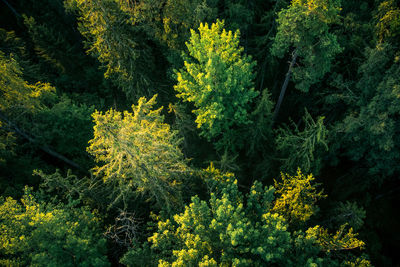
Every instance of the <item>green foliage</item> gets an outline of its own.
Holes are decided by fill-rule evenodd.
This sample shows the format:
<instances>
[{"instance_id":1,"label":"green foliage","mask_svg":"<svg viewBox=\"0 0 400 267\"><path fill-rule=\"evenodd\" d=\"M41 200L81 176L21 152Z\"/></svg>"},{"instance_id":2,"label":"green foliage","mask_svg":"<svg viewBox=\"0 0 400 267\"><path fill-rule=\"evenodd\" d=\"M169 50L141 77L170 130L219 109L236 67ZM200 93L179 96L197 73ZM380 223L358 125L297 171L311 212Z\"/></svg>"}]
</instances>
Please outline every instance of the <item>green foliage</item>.
<instances>
[{"instance_id":1,"label":"green foliage","mask_svg":"<svg viewBox=\"0 0 400 267\"><path fill-rule=\"evenodd\" d=\"M75 17L71 14L66 13L63 0L45 0L38 2L34 0L19 0L14 2L16 6L14 7L21 12L21 17L18 17L18 26L15 30L24 43L24 50L22 54L18 52L18 56L15 57L24 69L24 79L30 82L43 81L50 83L56 87L58 92L78 92L81 94L96 93L107 99L110 94L110 90L106 86L102 72L98 70L98 65L95 59L86 56L82 46L80 34L76 29ZM9 53L1 49L7 54Z\"/></svg>"},{"instance_id":2,"label":"green foliage","mask_svg":"<svg viewBox=\"0 0 400 267\"><path fill-rule=\"evenodd\" d=\"M288 171L292 171L298 167L307 171L313 171L318 173L322 164L321 152L323 149L328 150L327 132L328 132L323 122L325 117L318 117L316 122L306 110L303 120L305 126L303 131L300 130L296 124L292 122L293 130L288 127L278 129L278 133L276 141L277 143L277 148L283 155L283 163L282 168Z\"/></svg>"},{"instance_id":3,"label":"green foliage","mask_svg":"<svg viewBox=\"0 0 400 267\"><path fill-rule=\"evenodd\" d=\"M170 125L163 123L162 108L151 110L156 103L156 95L147 101L144 97L140 98L137 105L132 105L133 114L127 111L122 113L112 109L104 113L96 112L92 115L95 123L94 130L94 137L89 143L88 152L94 156L99 165L94 170L95 174L103 178L105 182L116 182L120 184L121 198L126 194L132 194L134 190L147 194L154 200L160 208L172 209L181 203L179 187L189 170L179 146L181 141L177 136L176 132L170 130Z\"/></svg>"},{"instance_id":4,"label":"green foliage","mask_svg":"<svg viewBox=\"0 0 400 267\"><path fill-rule=\"evenodd\" d=\"M49 174L44 173L42 170L34 170L33 174L38 176L41 178L40 189L43 194L48 196L55 195L59 201L68 200L79 200L85 205L87 205L101 211L109 208L110 204L114 202L116 196L114 188L109 186L94 176L85 177L81 178L73 174L71 170L68 170L64 176L57 168L56 172Z\"/></svg>"},{"instance_id":5,"label":"green foliage","mask_svg":"<svg viewBox=\"0 0 400 267\"><path fill-rule=\"evenodd\" d=\"M33 82L31 81L43 80L42 74L39 71L39 67L32 63L32 59L29 54L27 50L27 46L23 39L19 38L14 31L8 31L0 28L0 51L2 51L7 59L11 57L17 61L21 69L23 69L23 78L28 81Z\"/></svg>"},{"instance_id":6,"label":"green foliage","mask_svg":"<svg viewBox=\"0 0 400 267\"><path fill-rule=\"evenodd\" d=\"M94 106L90 107L84 104L79 104L69 99L65 94L60 97L58 97L53 101L45 106L34 115L33 122L28 123L24 122L23 125L26 129L30 129L31 134L36 135L36 141L51 146L57 151L62 151L64 155L70 158L89 165L93 163L89 159L85 150L87 143L90 139L92 134L93 124L91 120L91 115L94 111Z\"/></svg>"},{"instance_id":7,"label":"green foliage","mask_svg":"<svg viewBox=\"0 0 400 267\"><path fill-rule=\"evenodd\" d=\"M274 207L279 206L282 201L284 194L273 204L275 188L271 187L263 187L261 183L255 182L245 197L238 189L237 182L231 173L224 175L210 166L208 184L219 185L210 187L212 191L208 202L202 201L196 195L183 213L175 215L170 219L158 221L157 230L149 239L149 244L131 250L122 258L122 263L132 266L136 266L135 257L142 259L148 257L147 264L165 266L260 266L272 264L283 266L301 266L325 263L329 266L339 266L340 261L330 254L330 250L340 253L344 249L360 248L365 244L356 238L352 230L345 231L343 227L333 236L329 235L327 230L319 226L307 230L305 236L301 231L290 233L288 223L284 218L285 210L276 211ZM311 185L312 176L308 176L303 183L296 184L301 192L307 192L307 196L302 199L293 196L297 194L288 194L287 201L296 205L296 200L302 204L296 206L309 213L308 205L314 205L316 199L320 198L322 194L315 191L315 185ZM309 216L306 215L303 219L308 220ZM215 180L211 181L214 173ZM311 194L314 199L310 200Z\"/></svg>"},{"instance_id":8,"label":"green foliage","mask_svg":"<svg viewBox=\"0 0 400 267\"><path fill-rule=\"evenodd\" d=\"M7 131L12 132L14 126L27 132L30 137L34 137L37 144L49 146L53 147L57 151L62 151L65 156L73 158L78 158L83 162L88 162L85 150L86 145L90 137L91 128L90 115L95 108L84 105L79 105L71 100L65 95L58 97L55 93L55 88L48 84L39 82L35 84L30 84L23 80L21 68L16 60L12 58L7 59L4 55L0 54L0 72L2 75L0 78L0 92L2 97L0 101L0 115L5 116L7 121L4 121L4 127L8 126ZM7 125L9 121L16 125Z\"/></svg>"},{"instance_id":9,"label":"green foliage","mask_svg":"<svg viewBox=\"0 0 400 267\"><path fill-rule=\"evenodd\" d=\"M148 95L154 90L154 86L152 78L155 70L153 54L146 35L140 28L135 27L134 22L134 18L127 9L127 5L124 1L110 0L103 1L95 0L88 1L84 0L67 0L65 2L67 7L72 10L76 10L79 15L79 25L78 29L87 40L86 45L89 53L95 56L106 67L105 77L112 79L114 83L122 89L130 100L136 99L137 96Z\"/></svg>"},{"instance_id":10,"label":"green foliage","mask_svg":"<svg viewBox=\"0 0 400 267\"><path fill-rule=\"evenodd\" d=\"M2 128L3 126L3 124L0 120L0 164L5 162L4 161L6 160L3 158L14 154L15 142L15 137L13 134L13 133L7 131Z\"/></svg>"},{"instance_id":11,"label":"green foliage","mask_svg":"<svg viewBox=\"0 0 400 267\"><path fill-rule=\"evenodd\" d=\"M105 240L101 235L98 218L86 208L74 208L70 206L60 207L53 207L44 203L38 202L27 190L20 203L12 198L2 199L0 206L0 227L1 231L0 240L1 264L12 266L30 265L35 266L110 266L105 255Z\"/></svg>"},{"instance_id":12,"label":"green foliage","mask_svg":"<svg viewBox=\"0 0 400 267\"><path fill-rule=\"evenodd\" d=\"M385 40L396 41L392 39L400 35L400 8L396 4L394 0L388 0L380 3L376 17L377 21L376 28L377 34L380 42L383 42Z\"/></svg>"},{"instance_id":13,"label":"green foliage","mask_svg":"<svg viewBox=\"0 0 400 267\"><path fill-rule=\"evenodd\" d=\"M0 110L5 113L16 116L21 116L23 113L36 111L42 105L40 99L41 97L50 95L56 90L48 84L43 83L29 84L22 79L22 71L18 63L13 57L7 58L0 50L0 96L1 94L0 103Z\"/></svg>"},{"instance_id":14,"label":"green foliage","mask_svg":"<svg viewBox=\"0 0 400 267\"><path fill-rule=\"evenodd\" d=\"M317 201L325 197L322 191L317 191L318 184L313 183L315 179L312 174L306 175L303 174L299 168L296 176L290 176L290 175L281 173L281 178L282 182L275 181L275 185L277 197L274 204L273 211L283 215L287 222L292 225L300 225L309 220L311 216L315 214L320 209L316 205Z\"/></svg>"},{"instance_id":15,"label":"green foliage","mask_svg":"<svg viewBox=\"0 0 400 267\"><path fill-rule=\"evenodd\" d=\"M301 65L293 67L293 77L296 84L296 88L304 92L309 92L310 86L320 81L327 72L329 72L333 61L336 55L342 51L342 49L337 40L337 36L329 31L330 25L338 21L340 8L340 0L292 0L291 5L287 8L279 12L277 20L278 26L277 33L274 39L274 43L271 49L271 53L276 56L281 58L289 51L296 53L300 59Z\"/></svg>"},{"instance_id":16,"label":"green foliage","mask_svg":"<svg viewBox=\"0 0 400 267\"><path fill-rule=\"evenodd\" d=\"M101 236L106 228L108 255L113 265L120 261L128 265L145 266L165 265L338 266L370 266L368 259L361 250L364 246L376 266L391 266L399 263L393 252L398 250L398 218L396 210L400 169L399 78L400 8L398 0L250 0L2 0L0 7L0 195L20 199L25 184L40 189L32 206L9 199L0 200L0 239L10 251L0 248L1 265L23 266L106 265L104 241ZM271 111L285 75L286 95L274 125ZM156 91L160 94L159 105L170 106L170 113L164 118L151 100L139 99L142 95L149 99ZM254 179L260 179L269 186L280 170L285 171L274 187L264 187ZM332 198L317 202L324 197L318 183L323 183ZM298 167L306 173L321 174L321 182L310 175L295 172ZM96 210L95 214L70 202L79 202ZM38 204L38 222L29 208ZM355 231L359 231L366 244L357 239ZM130 231L133 217L139 226ZM239 183L235 185L235 176L226 170L235 171ZM89 151L93 158L84 149L91 138ZM6 204L19 212L5 210ZM67 171L73 165L77 170Z\"/></svg>"},{"instance_id":17,"label":"green foliage","mask_svg":"<svg viewBox=\"0 0 400 267\"><path fill-rule=\"evenodd\" d=\"M264 213L268 208L273 195L273 188L262 188L261 184L256 183L248 197L248 206L244 206L242 194L238 190L235 179L225 179L225 185L218 197L212 192L209 203L202 201L197 197L193 197L191 203L182 214L175 215L172 220L158 221L158 231L148 240L152 243L151 249L159 254L159 266L182 265L197 265L204 266L221 264L222 265L240 265L259 264L263 262L279 262L280 255L289 247L290 235L286 230L287 226L282 218L278 214ZM246 216L258 211L253 218ZM131 266L131 262L122 262Z\"/></svg>"},{"instance_id":18,"label":"green foliage","mask_svg":"<svg viewBox=\"0 0 400 267\"><path fill-rule=\"evenodd\" d=\"M215 0L208 1L200 0L191 1L185 0L164 0L162 4L163 8L162 16L159 21L162 21L162 28L157 31L155 35L170 48L174 50L180 51L184 49L185 43L190 37L190 29L198 28L200 23L203 22L215 19L217 11L215 7ZM143 5L150 1L143 1Z\"/></svg>"},{"instance_id":19,"label":"green foliage","mask_svg":"<svg viewBox=\"0 0 400 267\"><path fill-rule=\"evenodd\" d=\"M341 146L346 147L345 154L352 160L357 161L362 160L368 167L368 171L372 179L364 180L364 185L374 181L382 182L383 179L399 171L398 165L394 163L399 160L400 155L399 148L400 140L398 137L399 124L398 117L400 113L400 109L398 104L400 96L399 78L400 68L398 52L389 45L383 44L367 51L367 61L359 68L362 76L357 85L358 89L362 91L356 104L343 121L337 124L335 130L338 134L336 140L341 142Z\"/></svg>"},{"instance_id":20,"label":"green foliage","mask_svg":"<svg viewBox=\"0 0 400 267\"><path fill-rule=\"evenodd\" d=\"M234 126L249 124L248 112L250 103L257 94L254 90L253 85L254 75L253 71L255 64L249 56L243 54L243 48L239 46L239 32L224 31L224 22L218 21L209 27L208 24L201 24L198 33L192 30L190 39L187 46L189 52L185 57L185 67L177 73L177 85L173 88L178 92L177 96L185 101L193 102L195 107L193 113L197 116L196 121L197 125L201 130L201 134L209 139L222 136L218 147L233 149L238 146L233 130Z\"/></svg>"},{"instance_id":21,"label":"green foliage","mask_svg":"<svg viewBox=\"0 0 400 267\"><path fill-rule=\"evenodd\" d=\"M322 251L330 252L337 250L348 250L358 248L364 248L365 243L356 238L357 234L353 233L353 229L351 228L346 232L346 225L342 225L338 231L333 235L329 234L327 230L319 226L317 226L310 228L306 231L307 237L309 239L314 239L320 247Z\"/></svg>"},{"instance_id":22,"label":"green foliage","mask_svg":"<svg viewBox=\"0 0 400 267\"><path fill-rule=\"evenodd\" d=\"M225 1L224 12L223 17L227 18L225 19L227 26L234 31L239 29L241 33L246 33L254 18L254 11L250 7L251 4L247 1L241 0L231 0L229 1Z\"/></svg>"},{"instance_id":23,"label":"green foliage","mask_svg":"<svg viewBox=\"0 0 400 267\"><path fill-rule=\"evenodd\" d=\"M356 231L357 231L362 227L364 223L364 219L366 218L366 212L363 208L358 206L356 202L352 202L346 201L345 203L341 202L335 207L333 211L332 218L333 223L337 224L338 225L342 225L347 224Z\"/></svg>"},{"instance_id":24,"label":"green foliage","mask_svg":"<svg viewBox=\"0 0 400 267\"><path fill-rule=\"evenodd\" d=\"M253 122L249 128L247 132L249 136L246 138L249 145L248 152L249 155L256 153L256 151L270 151L273 144L272 119L272 111L274 104L271 100L271 97L267 89L264 89L257 105L250 117Z\"/></svg>"}]
</instances>

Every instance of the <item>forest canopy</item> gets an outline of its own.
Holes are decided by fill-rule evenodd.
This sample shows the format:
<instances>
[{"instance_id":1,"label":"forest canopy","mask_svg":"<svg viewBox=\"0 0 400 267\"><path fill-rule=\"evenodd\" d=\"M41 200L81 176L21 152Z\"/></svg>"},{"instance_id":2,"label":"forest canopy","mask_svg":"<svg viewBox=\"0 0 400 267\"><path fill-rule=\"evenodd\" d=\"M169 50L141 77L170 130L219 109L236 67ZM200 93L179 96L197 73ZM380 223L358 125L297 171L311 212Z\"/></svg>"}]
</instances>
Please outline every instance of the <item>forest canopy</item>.
<instances>
[{"instance_id":1,"label":"forest canopy","mask_svg":"<svg viewBox=\"0 0 400 267\"><path fill-rule=\"evenodd\" d=\"M11 266L381 266L399 266L400 219L397 210L400 193L400 0L109 0L0 0L0 265Z\"/></svg>"}]
</instances>

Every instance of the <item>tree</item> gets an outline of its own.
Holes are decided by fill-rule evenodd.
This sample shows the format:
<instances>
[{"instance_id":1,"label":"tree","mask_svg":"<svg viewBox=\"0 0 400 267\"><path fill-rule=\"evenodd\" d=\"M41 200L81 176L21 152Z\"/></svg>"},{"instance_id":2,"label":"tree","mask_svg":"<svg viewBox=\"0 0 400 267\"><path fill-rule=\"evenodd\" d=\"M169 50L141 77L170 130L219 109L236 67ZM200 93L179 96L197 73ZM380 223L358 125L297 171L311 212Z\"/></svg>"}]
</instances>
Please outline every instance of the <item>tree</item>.
<instances>
[{"instance_id":1,"label":"tree","mask_svg":"<svg viewBox=\"0 0 400 267\"><path fill-rule=\"evenodd\" d=\"M134 5L133 12L138 25L142 25L147 33L148 32L167 49L163 49L165 56L174 68L180 67L182 63L181 54L185 47L185 42L190 38L190 29L198 28L201 22L215 21L217 14L217 0L143 0Z\"/></svg>"},{"instance_id":2,"label":"tree","mask_svg":"<svg viewBox=\"0 0 400 267\"><path fill-rule=\"evenodd\" d=\"M327 134L328 132L324 124L324 117L319 117L315 121L311 116L306 109L303 117L304 129L301 131L297 125L292 122L293 130L286 126L283 128L279 128L277 132L276 145L277 150L282 153L282 169L289 171L293 171L298 167L306 171L313 171L314 173L318 173L322 166L322 160L321 153L323 150L328 151L328 139Z\"/></svg>"},{"instance_id":3,"label":"tree","mask_svg":"<svg viewBox=\"0 0 400 267\"><path fill-rule=\"evenodd\" d=\"M85 105L78 105L74 103L66 96L58 97L55 93L55 88L47 83L38 82L34 84L30 84L23 79L22 69L16 60L12 57L8 58L0 51L0 92L1 96L0 103L0 119L3 125L2 127L8 132L13 132L24 139L34 144L43 151L50 155L59 159L74 167L83 170L79 165L58 152L61 151L67 156L85 158L82 153L89 138L90 126L89 116L93 108Z\"/></svg>"},{"instance_id":4,"label":"tree","mask_svg":"<svg viewBox=\"0 0 400 267\"><path fill-rule=\"evenodd\" d=\"M139 27L135 27L135 20L130 11L127 5L124 1L110 0L101 1L97 0L69 0L65 2L67 7L72 10L76 10L79 15L79 25L78 29L87 40L86 44L89 52L96 57L106 67L105 77L113 80L115 84L121 88L130 100L133 100L144 95L148 96L154 90L153 77L156 70L155 67L154 55L149 44L149 38Z\"/></svg>"},{"instance_id":5,"label":"tree","mask_svg":"<svg viewBox=\"0 0 400 267\"><path fill-rule=\"evenodd\" d=\"M94 137L89 143L87 150L100 165L93 169L96 176L103 177L104 182L119 183L120 197L127 195L132 194L134 190L145 194L155 201L159 208L172 209L181 203L181 198L179 187L190 170L187 165L179 146L181 141L177 136L177 132L170 130L170 126L164 122L161 113L162 108L151 110L156 102L156 95L147 101L145 97L140 98L137 105L132 105L133 114L127 111L122 113L112 109L104 113L96 111L93 115L95 124L94 129Z\"/></svg>"},{"instance_id":6,"label":"tree","mask_svg":"<svg viewBox=\"0 0 400 267\"><path fill-rule=\"evenodd\" d=\"M276 118L292 73L296 84L296 88L304 92L308 92L311 86L319 81L330 70L333 60L338 53L342 51L335 34L329 32L330 24L337 22L340 9L340 0L292 0L291 6L279 12L277 21L279 26L270 52L281 59L289 50L292 54L292 58L274 113L274 118ZM295 65L300 60L300 65Z\"/></svg>"},{"instance_id":7,"label":"tree","mask_svg":"<svg viewBox=\"0 0 400 267\"><path fill-rule=\"evenodd\" d=\"M0 241L0 264L10 266L30 265L37 266L74 266L78 265L87 266L108 266L110 265L105 255L106 249L106 243L104 238L102 237L98 218L86 208L76 208L69 206L55 206L37 201L27 189L20 203L10 197L0 199L0 228L1 232Z\"/></svg>"},{"instance_id":8,"label":"tree","mask_svg":"<svg viewBox=\"0 0 400 267\"><path fill-rule=\"evenodd\" d=\"M382 1L379 6L376 16L377 21L376 28L377 33L379 42L382 42L388 40L392 42L396 42L396 38L400 37L400 8L396 4L394 0L388 0L386 1Z\"/></svg>"},{"instance_id":9,"label":"tree","mask_svg":"<svg viewBox=\"0 0 400 267\"><path fill-rule=\"evenodd\" d=\"M299 168L296 176L290 176L290 175L281 173L281 182L275 181L275 186L277 197L272 210L283 215L287 222L293 225L298 225L304 223L309 220L311 216L315 214L318 210L318 206L315 205L317 201L325 197L322 191L318 192L316 188L319 184L314 183L315 179L312 174L304 175Z\"/></svg>"},{"instance_id":10,"label":"tree","mask_svg":"<svg viewBox=\"0 0 400 267\"><path fill-rule=\"evenodd\" d=\"M54 87L50 86L49 84L43 83L30 84L23 80L21 68L16 60L12 57L6 57L3 52L0 51L0 73L2 74L0 77L0 92L1 96L0 103L0 111L5 114L16 116L20 116L24 113L29 112L33 112L42 106L41 97L51 97L55 91Z\"/></svg>"},{"instance_id":11,"label":"tree","mask_svg":"<svg viewBox=\"0 0 400 267\"><path fill-rule=\"evenodd\" d=\"M367 49L366 54L367 59L365 63L359 67L361 76L356 89L359 93L354 104L343 121L339 122L335 125L335 133L336 141L339 146L344 148L344 154L350 159L354 161L358 161L368 166L368 175L373 179L366 179L363 176L363 185L367 185L371 183L380 182L399 172L399 168L396 163L399 159L400 141L398 137L399 129L399 124L398 117L400 113L400 108L398 104L400 91L399 82L400 66L398 56L398 50L394 48L391 44L386 43L378 45L375 49Z\"/></svg>"},{"instance_id":12,"label":"tree","mask_svg":"<svg viewBox=\"0 0 400 267\"><path fill-rule=\"evenodd\" d=\"M136 259L147 259L146 264L162 266L263 266L268 265L291 266L319 265L330 266L350 266L362 261L368 266L369 262L361 257L357 258L340 251L363 247L364 243L357 239L352 229L346 230L344 225L336 234L331 235L328 230L318 225L308 229L304 232L300 231L290 232L290 222L284 219L285 210L275 210L276 203L283 201L278 199L274 206L274 187L263 187L260 182L255 182L245 197L238 189L237 182L232 174L222 175L209 167L208 172L216 174L215 179L207 182L212 190L208 201L203 201L197 196L193 197L190 205L186 206L183 213L177 214L170 219L164 220L159 220L156 231L143 246L131 249L122 259L122 263L132 266L136 266ZM313 179L307 179L308 183L301 183L297 185L317 199L320 193L308 189ZM303 198L294 198L288 195L287 201L307 205L309 201ZM285 193L283 193L280 199L284 198Z\"/></svg>"},{"instance_id":13,"label":"tree","mask_svg":"<svg viewBox=\"0 0 400 267\"><path fill-rule=\"evenodd\" d=\"M235 141L239 138L234 134L234 127L250 124L248 113L251 101L259 94L254 89L253 80L255 76L254 72L255 62L251 60L251 57L243 54L243 48L239 46L239 30L234 33L223 30L224 24L221 20L209 26L201 23L198 34L192 29L190 39L187 44L188 52L185 56L185 66L177 74L177 84L173 88L178 92L177 96L185 101L192 102L196 108L193 112L196 116L196 122L201 131L201 135L210 140L217 137L221 137L218 143L219 147L226 148L234 150L238 145Z\"/></svg>"}]
</instances>

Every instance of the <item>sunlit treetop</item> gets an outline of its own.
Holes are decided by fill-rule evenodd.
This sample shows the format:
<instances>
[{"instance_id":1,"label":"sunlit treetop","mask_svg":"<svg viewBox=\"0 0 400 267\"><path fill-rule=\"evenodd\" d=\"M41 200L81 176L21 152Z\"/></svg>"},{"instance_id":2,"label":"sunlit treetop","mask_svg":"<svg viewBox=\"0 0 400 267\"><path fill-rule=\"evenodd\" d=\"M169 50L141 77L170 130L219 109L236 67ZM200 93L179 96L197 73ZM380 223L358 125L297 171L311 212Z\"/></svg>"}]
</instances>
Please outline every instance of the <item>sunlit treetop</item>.
<instances>
[{"instance_id":1,"label":"sunlit treetop","mask_svg":"<svg viewBox=\"0 0 400 267\"><path fill-rule=\"evenodd\" d=\"M271 51L272 54L281 58L288 52L295 53L299 56L301 65L293 67L293 77L297 88L302 91L307 92L311 86L320 80L330 69L334 58L342 49L338 43L336 35L329 31L331 24L338 22L340 9L340 0L293 0L289 7L279 12L277 20L278 28Z\"/></svg>"},{"instance_id":2,"label":"sunlit treetop","mask_svg":"<svg viewBox=\"0 0 400 267\"><path fill-rule=\"evenodd\" d=\"M185 101L192 102L196 108L192 112L197 115L196 120L197 125L201 130L201 134L209 139L226 134L231 130L234 125L241 125L249 123L248 114L249 106L252 101L258 94L254 89L254 85L253 81L255 76L254 68L256 63L248 56L243 53L243 47L239 46L239 31L233 32L224 30L224 21L218 21L210 26L207 24L201 24L197 32L192 29L190 40L186 43L188 51L184 58L185 60L183 68L177 72L177 84L173 88L178 92L177 96Z\"/></svg>"},{"instance_id":3,"label":"sunlit treetop","mask_svg":"<svg viewBox=\"0 0 400 267\"><path fill-rule=\"evenodd\" d=\"M145 97L140 98L137 105L132 105L132 112L126 111L122 113L112 109L104 113L96 111L93 115L95 124L94 129L94 137L89 143L87 150L95 159L98 165L94 170L95 175L102 177L105 182L118 182L120 186L122 197L124 192L128 194L137 191L146 194L162 208L172 209L174 205L179 206L181 198L178 188L189 169L179 147L181 141L176 132L171 130L169 125L163 122L164 118L161 114L162 107L157 109L152 109L156 102L156 95L147 101Z\"/></svg>"}]
</instances>

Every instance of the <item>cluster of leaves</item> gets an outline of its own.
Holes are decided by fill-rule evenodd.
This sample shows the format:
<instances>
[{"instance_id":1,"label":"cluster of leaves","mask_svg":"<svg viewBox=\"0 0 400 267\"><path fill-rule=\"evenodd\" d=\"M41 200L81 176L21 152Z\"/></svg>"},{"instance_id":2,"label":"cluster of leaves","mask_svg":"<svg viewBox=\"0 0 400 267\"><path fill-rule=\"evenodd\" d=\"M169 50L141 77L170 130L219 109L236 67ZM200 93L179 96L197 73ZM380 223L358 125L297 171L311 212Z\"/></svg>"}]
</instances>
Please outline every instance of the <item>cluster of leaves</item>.
<instances>
[{"instance_id":1,"label":"cluster of leaves","mask_svg":"<svg viewBox=\"0 0 400 267\"><path fill-rule=\"evenodd\" d=\"M308 92L311 86L317 82L330 70L332 62L336 55L342 50L337 40L337 36L329 31L329 25L338 22L338 16L340 9L340 0L294 0L288 8L279 12L277 20L278 26L277 33L274 39L274 43L271 50L272 54L279 57L283 57L288 50L298 55L301 59L301 66L293 68L294 79L297 88L302 91Z\"/></svg>"}]
</instances>

